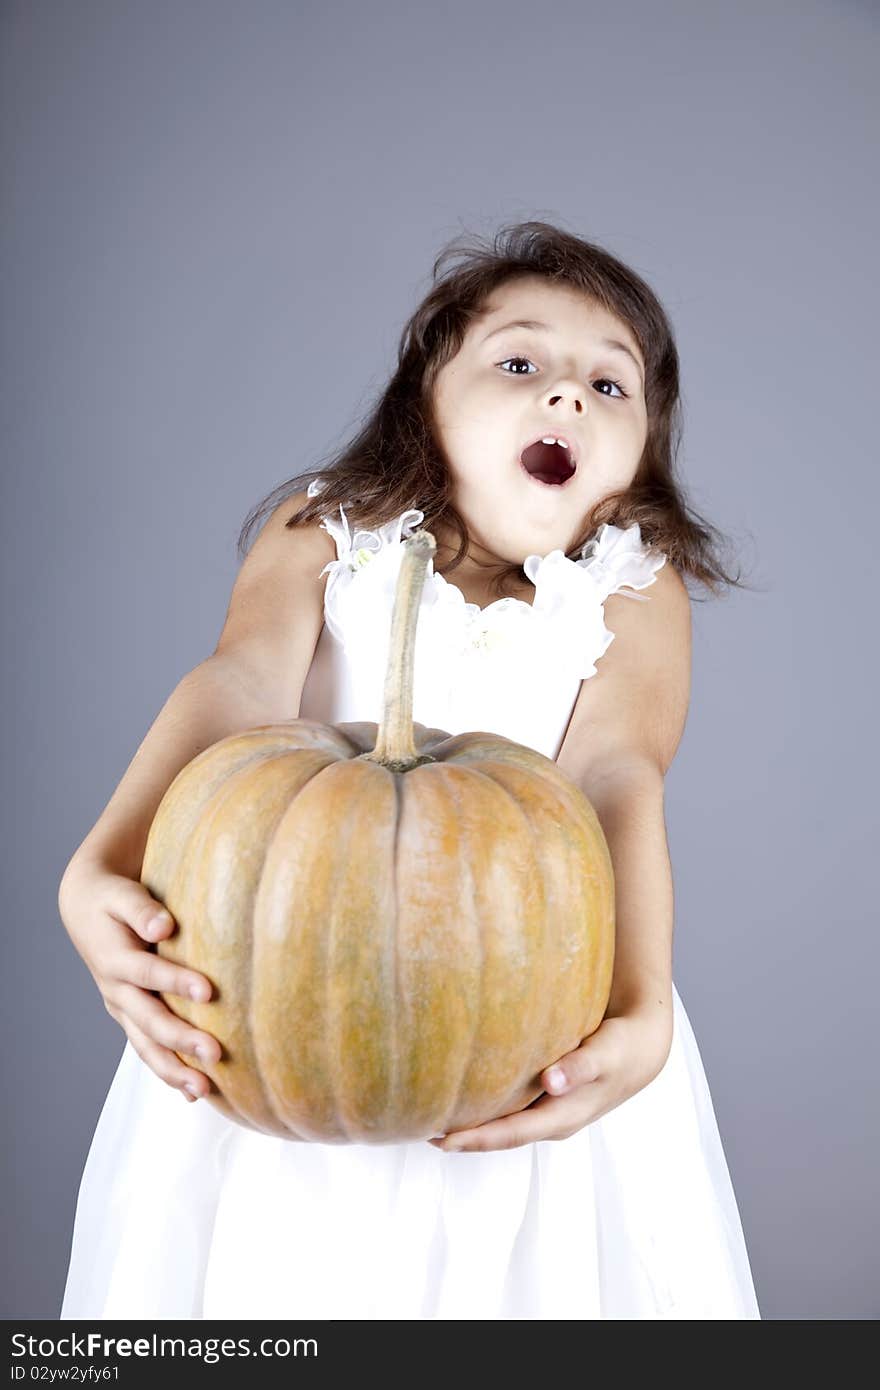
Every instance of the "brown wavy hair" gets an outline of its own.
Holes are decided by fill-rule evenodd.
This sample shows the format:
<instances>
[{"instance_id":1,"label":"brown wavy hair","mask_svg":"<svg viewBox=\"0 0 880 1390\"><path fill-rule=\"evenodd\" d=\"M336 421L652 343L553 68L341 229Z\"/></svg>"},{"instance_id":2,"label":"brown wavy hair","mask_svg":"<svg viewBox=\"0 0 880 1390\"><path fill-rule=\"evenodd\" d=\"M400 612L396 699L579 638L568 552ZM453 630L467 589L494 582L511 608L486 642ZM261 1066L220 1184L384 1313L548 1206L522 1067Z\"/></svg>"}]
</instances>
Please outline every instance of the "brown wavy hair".
<instances>
[{"instance_id":1,"label":"brown wavy hair","mask_svg":"<svg viewBox=\"0 0 880 1390\"><path fill-rule=\"evenodd\" d=\"M705 585L716 598L722 584L749 588L725 570L719 553L725 540L719 530L688 507L676 470L681 431L679 360L671 325L657 296L640 276L601 247L544 221L527 221L500 228L491 241L465 234L449 243L434 260L432 287L402 330L396 370L357 435L321 469L306 471L283 483L253 508L243 524L236 547L242 558L255 525L308 480L321 476L325 487L285 522L289 528L313 521L345 504L353 528L376 529L412 507L424 512L423 528L458 536L459 549L440 573L450 574L466 555L469 540L465 522L451 500L451 479L433 431L432 389L439 370L457 354L468 328L496 287L515 279L536 275L574 287L629 325L643 354L648 428L644 451L630 486L599 499L586 514L584 530L568 555L576 559L604 522L624 528L638 522L644 543L663 553L680 574ZM501 594L509 581L529 583L522 564L499 569L492 586Z\"/></svg>"}]
</instances>

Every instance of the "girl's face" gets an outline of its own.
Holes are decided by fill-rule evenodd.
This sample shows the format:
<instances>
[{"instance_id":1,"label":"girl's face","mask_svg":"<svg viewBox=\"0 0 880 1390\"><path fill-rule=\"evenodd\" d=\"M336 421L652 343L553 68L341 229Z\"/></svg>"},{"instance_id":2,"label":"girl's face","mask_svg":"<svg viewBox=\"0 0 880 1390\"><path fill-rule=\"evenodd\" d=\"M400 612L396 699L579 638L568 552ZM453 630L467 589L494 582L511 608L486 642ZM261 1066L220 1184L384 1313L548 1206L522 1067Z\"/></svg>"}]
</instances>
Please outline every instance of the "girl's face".
<instances>
[{"instance_id":1,"label":"girl's face","mask_svg":"<svg viewBox=\"0 0 880 1390\"><path fill-rule=\"evenodd\" d=\"M496 287L481 314L472 323L456 356L442 368L435 382L433 402L438 441L453 479L453 499L465 522L472 542L469 554L485 565L522 563L529 554L570 549L581 534L589 507L611 492L627 487L633 480L647 437L643 357L628 326L576 289L532 276ZM534 481L519 462L523 447L542 435L563 434L576 449L576 471L562 487ZM514 320L530 320L545 327L507 326ZM630 350L608 345L607 338Z\"/></svg>"}]
</instances>

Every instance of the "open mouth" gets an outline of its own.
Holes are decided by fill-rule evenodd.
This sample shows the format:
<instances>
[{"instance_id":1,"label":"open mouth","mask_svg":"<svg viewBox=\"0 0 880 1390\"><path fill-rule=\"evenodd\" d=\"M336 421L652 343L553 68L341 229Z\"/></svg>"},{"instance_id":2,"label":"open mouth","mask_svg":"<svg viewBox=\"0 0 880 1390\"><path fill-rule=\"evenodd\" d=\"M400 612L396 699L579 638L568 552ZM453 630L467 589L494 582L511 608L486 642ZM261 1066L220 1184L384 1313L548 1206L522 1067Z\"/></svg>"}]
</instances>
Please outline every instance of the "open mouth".
<instances>
[{"instance_id":1,"label":"open mouth","mask_svg":"<svg viewBox=\"0 0 880 1390\"><path fill-rule=\"evenodd\" d=\"M525 472L536 482L550 486L563 486L575 474L576 464L571 450L562 443L548 442L546 437L529 444L520 454L520 463Z\"/></svg>"}]
</instances>

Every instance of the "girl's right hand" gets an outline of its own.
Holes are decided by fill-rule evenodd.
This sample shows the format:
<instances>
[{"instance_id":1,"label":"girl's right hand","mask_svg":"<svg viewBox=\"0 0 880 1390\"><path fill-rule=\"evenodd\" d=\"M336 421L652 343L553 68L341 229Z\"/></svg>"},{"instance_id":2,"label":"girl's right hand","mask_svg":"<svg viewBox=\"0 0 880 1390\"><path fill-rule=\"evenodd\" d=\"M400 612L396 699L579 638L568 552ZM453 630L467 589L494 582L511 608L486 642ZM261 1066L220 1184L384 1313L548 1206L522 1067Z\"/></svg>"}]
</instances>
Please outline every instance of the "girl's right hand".
<instances>
[{"instance_id":1,"label":"girl's right hand","mask_svg":"<svg viewBox=\"0 0 880 1390\"><path fill-rule=\"evenodd\" d=\"M213 989L207 977L163 958L149 950L149 944L169 936L176 926L165 905L153 898L143 884L94 864L71 864L63 875L58 896L59 911L66 930L97 984L108 1013L120 1024L136 1052L158 1077L191 1101L208 1095L212 1086L203 1072L182 1063L176 1052L197 1056L203 1061L218 1062L222 1051L216 1039L180 1019L152 990L208 1001ZM153 922L157 914L164 914L161 924Z\"/></svg>"}]
</instances>

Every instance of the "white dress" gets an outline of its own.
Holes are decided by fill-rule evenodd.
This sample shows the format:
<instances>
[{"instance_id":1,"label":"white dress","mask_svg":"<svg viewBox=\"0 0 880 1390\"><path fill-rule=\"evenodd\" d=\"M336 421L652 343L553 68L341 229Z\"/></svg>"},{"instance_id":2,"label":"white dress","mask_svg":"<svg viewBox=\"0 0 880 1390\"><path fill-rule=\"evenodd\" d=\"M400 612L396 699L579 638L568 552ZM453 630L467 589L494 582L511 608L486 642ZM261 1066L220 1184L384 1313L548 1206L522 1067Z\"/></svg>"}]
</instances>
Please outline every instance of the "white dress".
<instances>
[{"instance_id":1,"label":"white dress","mask_svg":"<svg viewBox=\"0 0 880 1390\"><path fill-rule=\"evenodd\" d=\"M291 1143L230 1122L203 1099L192 1105L147 1068L127 1040L101 1112L82 1174L61 1318L230 1319L760 1319L741 1223L698 1047L678 992L673 987L674 1035L665 1067L643 1090L570 1137L485 1153L445 1153L424 1141L379 1146ZM481 610L428 565L416 636L413 719L431 728L494 731L556 757L580 686L614 638L602 621L604 599L617 590L639 601L666 558L643 545L638 524L623 530L606 524L575 562L559 550L524 561L535 602L504 598ZM325 622L302 696L300 716L328 723L379 721L393 600L405 536L424 516L414 508L378 530L351 532L344 507L322 523L336 541L338 558L326 567Z\"/></svg>"}]
</instances>

